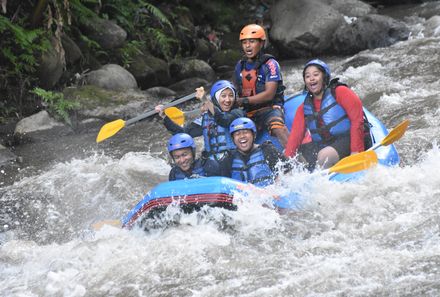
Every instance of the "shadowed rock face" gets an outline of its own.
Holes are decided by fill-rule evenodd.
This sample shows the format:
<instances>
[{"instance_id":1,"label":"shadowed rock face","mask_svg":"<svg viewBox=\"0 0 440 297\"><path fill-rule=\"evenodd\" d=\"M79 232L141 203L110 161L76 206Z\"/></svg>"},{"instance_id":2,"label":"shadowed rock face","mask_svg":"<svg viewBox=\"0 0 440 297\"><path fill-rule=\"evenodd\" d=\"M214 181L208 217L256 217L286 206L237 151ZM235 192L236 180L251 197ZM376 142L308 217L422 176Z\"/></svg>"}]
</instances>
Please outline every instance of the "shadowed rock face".
<instances>
[{"instance_id":1,"label":"shadowed rock face","mask_svg":"<svg viewBox=\"0 0 440 297\"><path fill-rule=\"evenodd\" d=\"M332 1L318 0L307 1L303 0L294 1L282 0L274 5L271 11L271 16L273 24L270 30L271 41L279 48L281 58L294 58L333 54L340 55L353 54L363 50L389 46L399 41L407 39L409 35L409 30L405 24L396 20L389 16L378 15L375 8L363 2L356 0L336 0Z\"/></svg>"},{"instance_id":2,"label":"shadowed rock face","mask_svg":"<svg viewBox=\"0 0 440 297\"><path fill-rule=\"evenodd\" d=\"M378 5L385 6L390 6L402 4L418 4L426 2L430 2L431 1L421 0L372 0L368 1L363 1L370 4L374 6L380 6Z\"/></svg>"},{"instance_id":3,"label":"shadowed rock face","mask_svg":"<svg viewBox=\"0 0 440 297\"><path fill-rule=\"evenodd\" d=\"M294 1L283 0L276 3L271 9L272 26L270 32L271 41L279 48L281 57L297 57L315 55L327 52L331 45L331 37L333 32L344 23L343 15L323 1L318 0L304 1L306 0Z\"/></svg>"},{"instance_id":4,"label":"shadowed rock face","mask_svg":"<svg viewBox=\"0 0 440 297\"><path fill-rule=\"evenodd\" d=\"M402 40L406 40L409 36L410 31L406 25L393 19L391 17L379 15L367 15L356 20L352 23L341 26L335 33L332 40L332 47L335 52L339 54L353 54L366 49L372 49L382 47L386 47Z\"/></svg>"}]
</instances>

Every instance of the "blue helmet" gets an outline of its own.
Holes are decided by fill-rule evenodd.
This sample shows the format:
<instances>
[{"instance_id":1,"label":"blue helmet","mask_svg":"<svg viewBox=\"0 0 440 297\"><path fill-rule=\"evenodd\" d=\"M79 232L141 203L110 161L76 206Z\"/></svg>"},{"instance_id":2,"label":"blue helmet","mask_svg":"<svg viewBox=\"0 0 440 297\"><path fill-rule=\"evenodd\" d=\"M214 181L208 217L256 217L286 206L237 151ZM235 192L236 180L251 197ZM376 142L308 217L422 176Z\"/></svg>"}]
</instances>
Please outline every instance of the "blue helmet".
<instances>
[{"instance_id":1,"label":"blue helmet","mask_svg":"<svg viewBox=\"0 0 440 297\"><path fill-rule=\"evenodd\" d=\"M233 84L230 81L226 80L219 80L212 85L210 92L211 100L215 105L219 107L218 98L218 97L223 90L227 88L229 88L233 91L234 95L234 99L235 98L237 93L235 88Z\"/></svg>"},{"instance_id":2,"label":"blue helmet","mask_svg":"<svg viewBox=\"0 0 440 297\"><path fill-rule=\"evenodd\" d=\"M189 134L183 133L179 133L174 135L173 135L168 142L167 147L169 153L176 150L184 148L191 147L194 151L196 147L194 140Z\"/></svg>"},{"instance_id":3,"label":"blue helmet","mask_svg":"<svg viewBox=\"0 0 440 297\"><path fill-rule=\"evenodd\" d=\"M230 124L229 131L231 135L235 132L240 130L244 130L248 129L251 130L256 134L257 130L255 124L251 119L245 117L241 117L236 119Z\"/></svg>"},{"instance_id":4,"label":"blue helmet","mask_svg":"<svg viewBox=\"0 0 440 297\"><path fill-rule=\"evenodd\" d=\"M312 65L317 66L324 74L324 80L327 85L328 85L330 80L331 74L329 66L324 62L321 60L317 59L313 59L306 63L303 69L303 80L305 76L305 72L308 67Z\"/></svg>"}]
</instances>

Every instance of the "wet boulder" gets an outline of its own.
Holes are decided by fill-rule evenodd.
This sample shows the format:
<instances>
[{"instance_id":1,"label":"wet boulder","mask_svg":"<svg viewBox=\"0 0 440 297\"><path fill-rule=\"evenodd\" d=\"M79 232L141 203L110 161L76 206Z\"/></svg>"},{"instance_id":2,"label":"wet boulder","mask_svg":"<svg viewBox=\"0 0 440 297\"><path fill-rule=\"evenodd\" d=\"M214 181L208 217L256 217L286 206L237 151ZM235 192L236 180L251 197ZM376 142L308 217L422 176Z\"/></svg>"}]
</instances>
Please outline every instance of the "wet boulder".
<instances>
[{"instance_id":1,"label":"wet boulder","mask_svg":"<svg viewBox=\"0 0 440 297\"><path fill-rule=\"evenodd\" d=\"M359 17L374 13L378 12L377 11L374 7L366 3L359 0L329 0L329 5L336 10L342 14L347 17Z\"/></svg>"},{"instance_id":2,"label":"wet boulder","mask_svg":"<svg viewBox=\"0 0 440 297\"><path fill-rule=\"evenodd\" d=\"M65 53L62 45L60 41L55 38L51 38L49 48L42 54L40 62L38 69L38 75L40 83L39 82L40 87L45 89L49 89L53 87L58 82L62 75L66 64Z\"/></svg>"},{"instance_id":3,"label":"wet boulder","mask_svg":"<svg viewBox=\"0 0 440 297\"><path fill-rule=\"evenodd\" d=\"M174 97L177 95L176 92L168 88L160 86L155 86L157 87L148 88L150 89L145 90L145 94L146 93L153 97L161 98L165 98Z\"/></svg>"},{"instance_id":4,"label":"wet boulder","mask_svg":"<svg viewBox=\"0 0 440 297\"><path fill-rule=\"evenodd\" d=\"M425 36L439 37L440 35L440 16L434 16L432 17L426 21L425 26L425 28L423 32Z\"/></svg>"},{"instance_id":5,"label":"wet boulder","mask_svg":"<svg viewBox=\"0 0 440 297\"><path fill-rule=\"evenodd\" d=\"M141 54L134 57L133 62L130 64L128 69L130 73L132 73L141 89L146 89L150 88L154 86L163 85L169 84L171 80L167 62L163 60L148 54Z\"/></svg>"},{"instance_id":6,"label":"wet boulder","mask_svg":"<svg viewBox=\"0 0 440 297\"><path fill-rule=\"evenodd\" d=\"M128 71L122 67L116 64L106 64L99 69L88 73L85 76L85 82L88 84L98 86L110 90L116 90L133 89L137 88L137 83L135 77Z\"/></svg>"},{"instance_id":7,"label":"wet boulder","mask_svg":"<svg viewBox=\"0 0 440 297\"><path fill-rule=\"evenodd\" d=\"M206 62L202 60L191 58L187 59L173 61L170 65L170 73L172 77L175 81L179 81L184 79L196 77L211 81L215 80L216 76L215 72L210 65Z\"/></svg>"},{"instance_id":8,"label":"wet boulder","mask_svg":"<svg viewBox=\"0 0 440 297\"><path fill-rule=\"evenodd\" d=\"M65 57L67 65L73 65L83 56L81 50L78 46L68 35L64 34L62 36L62 43L65 53Z\"/></svg>"},{"instance_id":9,"label":"wet boulder","mask_svg":"<svg viewBox=\"0 0 440 297\"><path fill-rule=\"evenodd\" d=\"M44 110L39 112L28 117L24 118L18 122L15 128L14 135L15 140L19 143L28 142L39 142L70 134L73 130L69 127L51 117L47 111Z\"/></svg>"},{"instance_id":10,"label":"wet boulder","mask_svg":"<svg viewBox=\"0 0 440 297\"><path fill-rule=\"evenodd\" d=\"M333 32L344 22L344 18L342 14L323 1L317 0L300 0L294 1L286 0L282 0L275 3L271 10L271 14L272 26L270 32L271 41L280 51L280 55L284 58L291 58L300 57L323 54L331 47L331 40Z\"/></svg>"},{"instance_id":11,"label":"wet boulder","mask_svg":"<svg viewBox=\"0 0 440 297\"><path fill-rule=\"evenodd\" d=\"M182 80L169 86L168 87L174 91L179 92L187 93L191 93L193 91L198 87L203 86L207 89L206 86L208 86L211 81L212 83L212 80L208 81L205 79L197 77L193 77L195 78L190 78Z\"/></svg>"},{"instance_id":12,"label":"wet boulder","mask_svg":"<svg viewBox=\"0 0 440 297\"><path fill-rule=\"evenodd\" d=\"M215 53L213 55L211 59L211 64L216 70L219 68L223 66L229 66L234 67L242 57L242 55L241 51L236 50L232 49L228 49L226 50L222 50Z\"/></svg>"},{"instance_id":13,"label":"wet boulder","mask_svg":"<svg viewBox=\"0 0 440 297\"><path fill-rule=\"evenodd\" d=\"M337 29L333 36L332 42L333 50L339 54L354 54L363 50L389 46L399 41L408 39L410 33L409 29L404 23L387 16L374 14L361 17L356 19L351 23L347 23Z\"/></svg>"},{"instance_id":14,"label":"wet boulder","mask_svg":"<svg viewBox=\"0 0 440 297\"><path fill-rule=\"evenodd\" d=\"M127 36L127 32L113 21L103 19L99 18L93 18L82 24L81 29L88 37L94 40L104 49L111 49L121 47L125 41Z\"/></svg>"}]
</instances>

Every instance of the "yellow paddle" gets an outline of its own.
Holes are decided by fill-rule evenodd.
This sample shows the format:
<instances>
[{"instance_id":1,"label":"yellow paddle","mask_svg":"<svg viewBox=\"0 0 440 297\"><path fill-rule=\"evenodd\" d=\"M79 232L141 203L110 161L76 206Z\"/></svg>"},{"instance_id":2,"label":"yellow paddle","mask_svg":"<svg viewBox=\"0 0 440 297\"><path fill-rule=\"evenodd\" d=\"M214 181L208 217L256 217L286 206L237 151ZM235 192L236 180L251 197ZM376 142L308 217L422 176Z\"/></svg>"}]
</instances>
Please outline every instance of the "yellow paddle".
<instances>
[{"instance_id":1,"label":"yellow paddle","mask_svg":"<svg viewBox=\"0 0 440 297\"><path fill-rule=\"evenodd\" d=\"M409 120L405 120L402 122L393 129L391 130L387 136L383 138L381 142L376 144L369 149L370 150L374 150L382 146L386 146L391 144L398 140L403 136L407 129L409 124Z\"/></svg>"},{"instance_id":2,"label":"yellow paddle","mask_svg":"<svg viewBox=\"0 0 440 297\"><path fill-rule=\"evenodd\" d=\"M382 146L386 146L391 144L398 140L403 136L407 129L409 124L409 120L405 120L402 122L389 132L388 135L383 138L381 142L376 144L370 148L366 151L361 153L349 156L341 160L332 167L326 170L330 173L350 173L360 171L368 168L377 163L378 163L377 156L376 154L370 154L376 149ZM362 156L358 155L365 154Z\"/></svg>"},{"instance_id":3,"label":"yellow paddle","mask_svg":"<svg viewBox=\"0 0 440 297\"><path fill-rule=\"evenodd\" d=\"M176 107L169 107L164 110L164 112L166 115L168 117L175 123L180 126L184 126L183 125L185 122L185 113L181 110Z\"/></svg>"},{"instance_id":4,"label":"yellow paddle","mask_svg":"<svg viewBox=\"0 0 440 297\"><path fill-rule=\"evenodd\" d=\"M96 141L98 143L116 134L120 130L126 126L130 125L153 115L158 112L155 110L151 110L147 112L129 120L125 121L121 119L116 120L108 123L103 126L100 130L97 136ZM181 103L185 102L194 98L196 93L193 93L176 100L169 103L164 106L166 108L174 106Z\"/></svg>"},{"instance_id":5,"label":"yellow paddle","mask_svg":"<svg viewBox=\"0 0 440 297\"><path fill-rule=\"evenodd\" d=\"M378 158L376 153L372 150L366 151L356 154L348 156L342 159L331 167L325 170L321 171L321 173L325 172L332 173L341 173L346 174L364 170L369 168L374 165L378 163Z\"/></svg>"},{"instance_id":6,"label":"yellow paddle","mask_svg":"<svg viewBox=\"0 0 440 297\"><path fill-rule=\"evenodd\" d=\"M165 109L164 112L172 121L178 125L183 126L185 122L186 119L195 115L200 115L201 111L200 108L189 111L185 111L185 112L176 107L172 107Z\"/></svg>"}]
</instances>

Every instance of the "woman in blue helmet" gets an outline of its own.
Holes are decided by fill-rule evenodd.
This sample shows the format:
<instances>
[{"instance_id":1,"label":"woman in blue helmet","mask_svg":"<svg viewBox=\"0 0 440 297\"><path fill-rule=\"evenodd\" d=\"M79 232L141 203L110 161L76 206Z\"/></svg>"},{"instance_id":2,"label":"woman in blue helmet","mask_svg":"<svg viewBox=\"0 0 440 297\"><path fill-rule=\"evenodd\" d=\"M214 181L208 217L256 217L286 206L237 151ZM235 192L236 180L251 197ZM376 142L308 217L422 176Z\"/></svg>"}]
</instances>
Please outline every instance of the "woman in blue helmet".
<instances>
[{"instance_id":1,"label":"woman in blue helmet","mask_svg":"<svg viewBox=\"0 0 440 297\"><path fill-rule=\"evenodd\" d=\"M219 80L213 84L210 92L211 100L204 100L206 97L203 87L197 88L196 97L204 102L202 109L202 115L192 122L181 127L175 123L169 118L160 113L164 118L164 123L167 129L174 134L179 133L187 133L193 137L204 136L204 149L203 156L218 161L222 160L229 151L235 147L228 130L230 123L236 118L244 116L244 111L236 107L236 90L232 83L226 80ZM155 108L160 112L164 106L160 105Z\"/></svg>"},{"instance_id":2,"label":"woman in blue helmet","mask_svg":"<svg viewBox=\"0 0 440 297\"><path fill-rule=\"evenodd\" d=\"M195 155L196 146L192 137L185 133L179 133L172 136L168 142L167 148L173 160L174 164L169 174L169 181L184 179L189 178L194 178L210 176L216 176L220 175L220 170L219 165L216 161L208 159L200 160L195 159Z\"/></svg>"},{"instance_id":3,"label":"woman in blue helmet","mask_svg":"<svg viewBox=\"0 0 440 297\"><path fill-rule=\"evenodd\" d=\"M304 65L303 77L307 94L303 104L298 107L292 126L285 152L286 156L293 157L299 149L309 164L309 168L313 169L317 165L322 168L329 168L348 155L364 151L364 121L362 103L359 97L345 85L341 83L336 79L330 80L331 74L328 65L319 59L313 59Z\"/></svg>"},{"instance_id":4,"label":"woman in blue helmet","mask_svg":"<svg viewBox=\"0 0 440 297\"><path fill-rule=\"evenodd\" d=\"M255 124L251 119L244 117L235 119L231 124L229 130L237 149L221 164L223 173L232 178L243 182L247 182L262 187L272 184L281 170L285 173L291 169L291 164L287 158L269 141L265 142L260 145L255 144L255 140L257 131ZM281 167L276 167L281 160Z\"/></svg>"}]
</instances>

